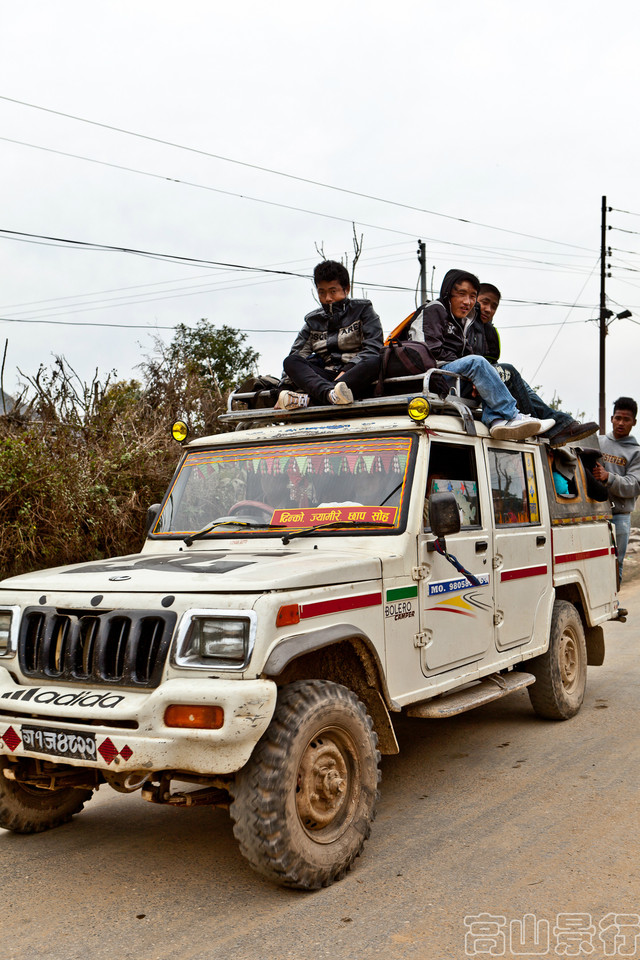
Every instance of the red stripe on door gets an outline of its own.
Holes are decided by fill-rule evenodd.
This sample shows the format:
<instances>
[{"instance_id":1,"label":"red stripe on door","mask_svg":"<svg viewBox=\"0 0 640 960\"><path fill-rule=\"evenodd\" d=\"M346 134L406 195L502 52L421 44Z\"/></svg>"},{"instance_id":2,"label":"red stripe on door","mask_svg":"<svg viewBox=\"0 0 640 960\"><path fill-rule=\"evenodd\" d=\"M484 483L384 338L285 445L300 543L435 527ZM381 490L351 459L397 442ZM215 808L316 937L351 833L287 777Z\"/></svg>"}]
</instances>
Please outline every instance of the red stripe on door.
<instances>
[{"instance_id":1,"label":"red stripe on door","mask_svg":"<svg viewBox=\"0 0 640 960\"><path fill-rule=\"evenodd\" d=\"M559 555L554 558L555 564L565 563L605 556L607 556L614 551L612 547L606 547Z\"/></svg>"},{"instance_id":2,"label":"red stripe on door","mask_svg":"<svg viewBox=\"0 0 640 960\"><path fill-rule=\"evenodd\" d=\"M365 595L351 596L308 604L301 605L300 612L301 619L306 619L333 613L379 605L382 604L382 594L379 592Z\"/></svg>"},{"instance_id":3,"label":"red stripe on door","mask_svg":"<svg viewBox=\"0 0 640 960\"><path fill-rule=\"evenodd\" d=\"M533 577L541 576L546 574L548 569L547 565L540 565L540 566L517 569L505 571L501 573L501 582L528 578Z\"/></svg>"}]
</instances>

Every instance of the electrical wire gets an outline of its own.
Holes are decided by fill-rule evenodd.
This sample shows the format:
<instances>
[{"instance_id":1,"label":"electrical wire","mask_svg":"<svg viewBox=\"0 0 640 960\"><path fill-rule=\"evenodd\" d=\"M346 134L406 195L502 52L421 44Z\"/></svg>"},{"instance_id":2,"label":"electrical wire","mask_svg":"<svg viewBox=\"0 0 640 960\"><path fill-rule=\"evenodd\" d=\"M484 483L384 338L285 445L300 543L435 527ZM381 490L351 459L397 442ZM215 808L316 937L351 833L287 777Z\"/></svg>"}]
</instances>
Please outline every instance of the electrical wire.
<instances>
[{"instance_id":1,"label":"electrical wire","mask_svg":"<svg viewBox=\"0 0 640 960\"><path fill-rule=\"evenodd\" d=\"M163 181L191 187L222 195L292 211L345 223L355 223L368 228L413 237L415 233L363 222L352 217L345 217L270 200L191 181L152 172L132 167L38 145L15 139L0 136L0 141L11 143L98 165ZM558 268L558 264L547 260L535 260L530 257L522 257L516 253L502 252L502 256L521 264L530 263ZM429 241L474 250L475 246L428 238ZM567 272L580 272L583 267L565 265L563 269ZM589 250L589 248L579 247L577 249Z\"/></svg>"},{"instance_id":2,"label":"electrical wire","mask_svg":"<svg viewBox=\"0 0 640 960\"><path fill-rule=\"evenodd\" d=\"M289 179L369 200L454 221L540 241L585 250L591 249L574 244L524 233L451 215L438 212L408 204L371 195L277 170L238 160L151 136L48 108L1 95L0 99L23 106L117 132L130 136L194 153L214 159L246 167Z\"/></svg>"},{"instance_id":3,"label":"electrical wire","mask_svg":"<svg viewBox=\"0 0 640 960\"><path fill-rule=\"evenodd\" d=\"M561 323L557 332L551 341L538 366L534 372L531 379L535 379L539 371L551 350L566 323L574 307L572 306L567 314L566 319ZM585 281L576 299L576 302L582 294L588 283L599 262L599 257L594 264L590 274Z\"/></svg>"},{"instance_id":4,"label":"electrical wire","mask_svg":"<svg viewBox=\"0 0 640 960\"><path fill-rule=\"evenodd\" d=\"M640 216L640 213L637 213L621 209L620 208L608 207L608 210L613 212L617 212L633 216Z\"/></svg>"}]
</instances>

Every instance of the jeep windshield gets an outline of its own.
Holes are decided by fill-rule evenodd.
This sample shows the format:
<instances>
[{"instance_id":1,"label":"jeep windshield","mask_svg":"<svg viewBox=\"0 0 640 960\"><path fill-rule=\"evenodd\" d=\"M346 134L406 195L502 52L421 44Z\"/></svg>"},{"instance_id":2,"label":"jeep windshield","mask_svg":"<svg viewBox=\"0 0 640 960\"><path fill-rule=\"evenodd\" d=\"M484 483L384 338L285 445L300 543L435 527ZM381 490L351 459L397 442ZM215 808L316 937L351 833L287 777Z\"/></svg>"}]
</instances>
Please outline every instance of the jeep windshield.
<instances>
[{"instance_id":1,"label":"jeep windshield","mask_svg":"<svg viewBox=\"0 0 640 960\"><path fill-rule=\"evenodd\" d=\"M384 435L358 438L326 438L310 441L291 441L193 450L187 453L176 474L151 533L153 537L186 538L188 543L201 538L282 536L283 532L317 527L320 535L377 535L397 532L404 528L414 456L415 435Z\"/></svg>"}]
</instances>

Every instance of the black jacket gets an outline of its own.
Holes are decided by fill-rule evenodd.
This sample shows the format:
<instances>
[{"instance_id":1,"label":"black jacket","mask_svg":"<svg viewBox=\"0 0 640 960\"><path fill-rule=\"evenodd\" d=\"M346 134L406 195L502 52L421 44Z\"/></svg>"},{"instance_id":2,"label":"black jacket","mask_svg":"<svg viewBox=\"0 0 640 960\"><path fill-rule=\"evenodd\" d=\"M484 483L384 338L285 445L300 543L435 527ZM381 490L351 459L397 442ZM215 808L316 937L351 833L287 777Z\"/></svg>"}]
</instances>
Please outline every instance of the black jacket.
<instances>
[{"instance_id":1,"label":"black jacket","mask_svg":"<svg viewBox=\"0 0 640 960\"><path fill-rule=\"evenodd\" d=\"M411 324L409 332L409 339L424 342L439 365L452 361L472 352L468 347L465 337L464 328L465 320L453 317L450 310L450 296L454 284L468 278L469 274L465 270L453 269L445 273L438 300L427 305Z\"/></svg>"},{"instance_id":2,"label":"black jacket","mask_svg":"<svg viewBox=\"0 0 640 960\"><path fill-rule=\"evenodd\" d=\"M312 353L320 357L328 369L339 370L348 364L356 364L364 360L379 357L383 344L383 333L380 320L369 300L348 298L329 306L321 306L306 315L303 327L289 352L308 358Z\"/></svg>"},{"instance_id":3,"label":"black jacket","mask_svg":"<svg viewBox=\"0 0 640 960\"><path fill-rule=\"evenodd\" d=\"M467 322L467 326L465 331L466 351L473 354L478 354L485 357L490 363L494 364L498 362L500 355L501 347L499 334L493 323L484 324L479 315L475 315L472 320Z\"/></svg>"}]
</instances>

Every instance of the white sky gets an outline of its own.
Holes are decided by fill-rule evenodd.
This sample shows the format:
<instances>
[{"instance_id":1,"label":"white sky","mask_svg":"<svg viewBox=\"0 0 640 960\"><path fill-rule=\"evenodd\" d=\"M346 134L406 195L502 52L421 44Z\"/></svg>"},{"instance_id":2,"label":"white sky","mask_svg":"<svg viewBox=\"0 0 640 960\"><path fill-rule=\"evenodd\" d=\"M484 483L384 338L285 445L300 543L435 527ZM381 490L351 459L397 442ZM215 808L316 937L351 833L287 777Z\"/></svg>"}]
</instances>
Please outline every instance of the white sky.
<instances>
[{"instance_id":1,"label":"white sky","mask_svg":"<svg viewBox=\"0 0 640 960\"><path fill-rule=\"evenodd\" d=\"M600 196L609 198L611 226L607 240L615 248L607 291L612 310L632 309L633 319L614 321L607 339L607 407L620 394L639 395L637 360L640 341L640 232L638 92L639 5L631 0L543 0L526 5L509 0L451 0L447 3L364 0L222 4L213 2L23 0L0 6L0 95L236 160L442 214L437 216L301 182L94 126L0 99L0 137L102 161L98 164L0 140L2 154L0 229L258 267L268 266L311 274L318 244L335 260L351 248L351 220L365 239L354 294L371 296L387 332L412 310L417 279L416 238L424 238L436 289L449 266L469 268L502 289L504 301L497 315L505 359L515 363L548 400L557 390L565 408L598 419L598 324L599 282ZM311 281L164 262L117 252L97 252L21 242L1 234L0 350L9 338L4 389L15 390L19 368L27 374L62 353L84 378L115 368L121 378L135 376L140 357L151 350L153 331L205 318L248 331L263 372L277 374L306 312L314 306ZM114 169L104 163L134 168L154 176ZM532 305L529 301L557 301L565 306ZM25 323L38 318L74 324ZM452 216L499 228L475 227ZM381 291L372 284L409 288Z\"/></svg>"}]
</instances>

